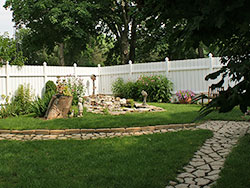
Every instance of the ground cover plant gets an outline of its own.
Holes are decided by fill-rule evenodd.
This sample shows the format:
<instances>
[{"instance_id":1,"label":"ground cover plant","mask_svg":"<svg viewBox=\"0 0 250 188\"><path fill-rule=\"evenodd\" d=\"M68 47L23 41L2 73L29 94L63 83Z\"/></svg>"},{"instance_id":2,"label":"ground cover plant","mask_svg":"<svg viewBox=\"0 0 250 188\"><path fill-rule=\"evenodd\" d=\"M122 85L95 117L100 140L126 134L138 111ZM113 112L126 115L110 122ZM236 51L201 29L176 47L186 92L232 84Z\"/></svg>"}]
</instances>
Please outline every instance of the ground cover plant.
<instances>
[{"instance_id":1,"label":"ground cover plant","mask_svg":"<svg viewBox=\"0 0 250 188\"><path fill-rule=\"evenodd\" d=\"M17 188L21 187L44 188L73 188L78 187L85 188L113 188L111 187L146 188L165 187L169 180L174 180L178 171L182 169L183 165L187 164L193 154L202 144L206 139L212 136L212 132L205 130L198 130L194 131L184 131L160 134L105 139L89 140L82 141L78 140L73 140L61 141L57 140L51 141L28 141L24 142L18 141L0 141L0 188Z\"/></svg>"},{"instance_id":2,"label":"ground cover plant","mask_svg":"<svg viewBox=\"0 0 250 188\"><path fill-rule=\"evenodd\" d=\"M241 138L237 147L233 149L232 153L230 154L225 162L225 165L220 174L221 178L217 180L217 184L212 188L225 188L223 187L230 188L249 188L250 186L250 151L250 134L249 134Z\"/></svg>"},{"instance_id":3,"label":"ground cover plant","mask_svg":"<svg viewBox=\"0 0 250 188\"><path fill-rule=\"evenodd\" d=\"M199 114L200 105L190 104L180 104L158 103L150 103L150 104L164 108L167 111L161 112L137 113L133 113L122 115L117 116L96 114L90 113L84 113L82 118L57 119L53 120L46 120L39 118L34 118L34 114L16 117L11 117L3 119L0 119L0 129L57 129L80 128L98 128L131 127L140 126L163 125L170 124L191 123ZM245 115L237 108L236 108L230 112L221 114L216 112L211 113L211 114L201 121L210 120L243 120L241 117Z\"/></svg>"}]
</instances>

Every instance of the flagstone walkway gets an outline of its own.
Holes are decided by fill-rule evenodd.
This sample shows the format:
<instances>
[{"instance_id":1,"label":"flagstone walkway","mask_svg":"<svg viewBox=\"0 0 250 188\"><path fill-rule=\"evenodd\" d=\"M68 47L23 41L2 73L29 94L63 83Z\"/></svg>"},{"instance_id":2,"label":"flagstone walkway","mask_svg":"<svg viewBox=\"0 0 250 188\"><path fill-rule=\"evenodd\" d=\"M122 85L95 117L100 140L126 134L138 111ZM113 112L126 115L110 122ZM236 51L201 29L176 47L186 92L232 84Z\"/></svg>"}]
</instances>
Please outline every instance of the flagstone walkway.
<instances>
[{"instance_id":1,"label":"flagstone walkway","mask_svg":"<svg viewBox=\"0 0 250 188\"><path fill-rule=\"evenodd\" d=\"M250 133L250 123L248 122L219 121L211 121L203 124L197 127L197 129L208 129L213 131L213 137L205 141L204 145L196 152L191 160L188 165L183 168L184 172L181 173L177 176L176 181L170 181L168 186L165 188L208 188L212 186L216 181L219 177L219 174L222 168L227 155L229 154L231 150L236 144L239 138L247 133Z\"/></svg>"}]
</instances>

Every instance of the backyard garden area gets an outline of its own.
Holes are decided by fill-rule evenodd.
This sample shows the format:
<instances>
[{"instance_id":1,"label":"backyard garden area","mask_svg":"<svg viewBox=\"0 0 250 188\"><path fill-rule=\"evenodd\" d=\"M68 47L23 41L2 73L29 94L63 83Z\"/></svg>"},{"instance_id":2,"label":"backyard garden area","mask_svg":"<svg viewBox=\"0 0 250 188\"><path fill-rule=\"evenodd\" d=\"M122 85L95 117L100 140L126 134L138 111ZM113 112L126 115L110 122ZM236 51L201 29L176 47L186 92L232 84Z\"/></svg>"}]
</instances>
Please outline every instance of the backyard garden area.
<instances>
[{"instance_id":1,"label":"backyard garden area","mask_svg":"<svg viewBox=\"0 0 250 188\"><path fill-rule=\"evenodd\" d=\"M0 5L0 188L162 188L250 188L250 180L250 47L250 1L242 0L224 2L213 0L203 3L199 1L131 0L74 1L70 0L58 1L4 0ZM15 34L2 33L2 8L10 12Z\"/></svg>"}]
</instances>

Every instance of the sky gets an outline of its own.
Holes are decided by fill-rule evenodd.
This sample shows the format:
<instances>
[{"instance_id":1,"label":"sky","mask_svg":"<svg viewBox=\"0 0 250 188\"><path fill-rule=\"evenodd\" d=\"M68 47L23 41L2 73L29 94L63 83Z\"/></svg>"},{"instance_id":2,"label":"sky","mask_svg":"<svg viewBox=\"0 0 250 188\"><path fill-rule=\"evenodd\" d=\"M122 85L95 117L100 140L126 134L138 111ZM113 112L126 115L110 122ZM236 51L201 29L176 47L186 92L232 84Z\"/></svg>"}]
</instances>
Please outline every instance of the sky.
<instances>
[{"instance_id":1,"label":"sky","mask_svg":"<svg viewBox=\"0 0 250 188\"><path fill-rule=\"evenodd\" d=\"M0 35L2 35L5 33L3 32L8 32L10 37L13 37L14 31L14 23L12 21L12 14L10 10L8 9L6 10L3 6L5 2L5 0L0 0Z\"/></svg>"}]
</instances>

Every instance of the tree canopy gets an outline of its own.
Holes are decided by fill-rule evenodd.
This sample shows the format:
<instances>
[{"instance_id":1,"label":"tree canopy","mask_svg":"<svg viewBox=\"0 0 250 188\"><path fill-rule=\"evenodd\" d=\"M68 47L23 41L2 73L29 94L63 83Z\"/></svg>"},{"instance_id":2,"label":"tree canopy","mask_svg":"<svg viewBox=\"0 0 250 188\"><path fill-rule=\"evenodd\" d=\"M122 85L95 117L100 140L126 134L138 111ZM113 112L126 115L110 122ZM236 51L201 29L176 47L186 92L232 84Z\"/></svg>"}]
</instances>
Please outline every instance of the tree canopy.
<instances>
[{"instance_id":1,"label":"tree canopy","mask_svg":"<svg viewBox=\"0 0 250 188\"><path fill-rule=\"evenodd\" d=\"M74 0L64 0L60 1L56 0L41 0L37 1L29 0L7 0L5 6L6 7L10 7L13 12L13 19L15 22L17 28L25 27L30 29L29 38L31 43L39 49L41 49L45 46L51 51L54 49L55 45L59 45L60 59L60 64L64 66L64 46L67 44L73 53L79 52L79 49L85 48L88 41L90 37L88 37L94 33L94 24L90 12L94 5L87 2L88 1Z\"/></svg>"},{"instance_id":2,"label":"tree canopy","mask_svg":"<svg viewBox=\"0 0 250 188\"><path fill-rule=\"evenodd\" d=\"M250 2L246 0L235 0L221 1L213 0L205 1L178 0L174 1L158 0L145 0L145 13L152 16L151 17L148 22L156 21L159 25L165 23L169 20L177 23L179 19L185 21L184 28L178 35L182 40L179 42L185 42L191 39L195 43L198 41L202 41L203 43L208 45L213 44L219 47L218 55L222 57L222 62L224 66L218 71L207 76L205 80L215 79L222 74L222 79L216 84L212 85L213 88L220 87L224 84L224 78L228 76L235 84L230 86L216 98L200 111L202 116L206 115L215 109L213 107L219 107L219 112L227 112L231 110L236 106L239 105L242 112L246 112L248 107L250 106L250 61L250 14L249 10L250 6Z\"/></svg>"},{"instance_id":3,"label":"tree canopy","mask_svg":"<svg viewBox=\"0 0 250 188\"><path fill-rule=\"evenodd\" d=\"M23 56L22 52L17 50L16 42L15 39L9 38L10 37L6 34L2 35L0 35L0 66L4 65L2 64L8 62L12 65L23 65L26 60L27 59Z\"/></svg>"}]
</instances>

